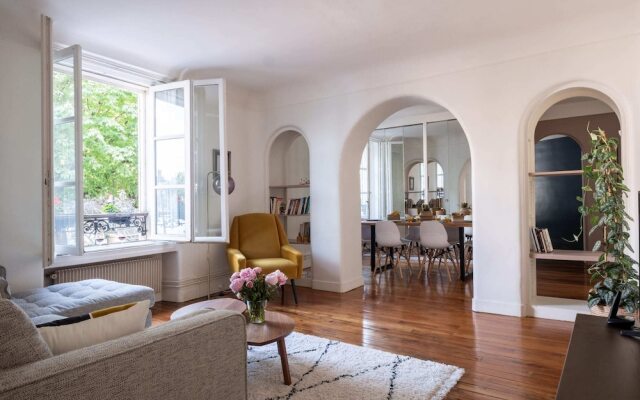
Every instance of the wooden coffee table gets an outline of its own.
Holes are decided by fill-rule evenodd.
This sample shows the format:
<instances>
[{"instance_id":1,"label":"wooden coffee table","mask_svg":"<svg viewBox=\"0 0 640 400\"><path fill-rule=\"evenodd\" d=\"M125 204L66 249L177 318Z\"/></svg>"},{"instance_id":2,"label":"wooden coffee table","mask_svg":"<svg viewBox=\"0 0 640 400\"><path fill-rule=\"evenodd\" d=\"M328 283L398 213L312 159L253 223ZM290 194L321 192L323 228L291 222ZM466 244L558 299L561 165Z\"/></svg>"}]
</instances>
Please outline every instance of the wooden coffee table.
<instances>
[{"instance_id":1,"label":"wooden coffee table","mask_svg":"<svg viewBox=\"0 0 640 400\"><path fill-rule=\"evenodd\" d=\"M294 320L286 315L278 312L265 311L265 322L262 324L257 324L247 323L247 344L254 346L263 346L277 341L277 345L283 372L284 382L287 386L291 384L291 379L286 348L285 341L285 337L289 335L293 330L295 326Z\"/></svg>"},{"instance_id":2,"label":"wooden coffee table","mask_svg":"<svg viewBox=\"0 0 640 400\"><path fill-rule=\"evenodd\" d=\"M180 308L171 314L170 319L173 320L187 315L197 311L205 309L228 310L243 313L246 309L245 303L239 300L230 298L221 298L199 302Z\"/></svg>"}]
</instances>

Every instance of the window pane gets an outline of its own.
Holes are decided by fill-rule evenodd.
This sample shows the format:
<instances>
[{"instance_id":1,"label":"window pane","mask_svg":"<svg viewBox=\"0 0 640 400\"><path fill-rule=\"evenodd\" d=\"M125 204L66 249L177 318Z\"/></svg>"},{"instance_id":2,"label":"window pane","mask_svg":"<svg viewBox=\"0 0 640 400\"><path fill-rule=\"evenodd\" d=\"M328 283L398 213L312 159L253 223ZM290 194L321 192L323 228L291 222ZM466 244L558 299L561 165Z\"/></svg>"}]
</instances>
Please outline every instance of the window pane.
<instances>
[{"instance_id":1,"label":"window pane","mask_svg":"<svg viewBox=\"0 0 640 400\"><path fill-rule=\"evenodd\" d=\"M54 206L54 240L57 255L73 254L76 244L76 187L73 182L65 184L60 182L56 182L54 189L53 208Z\"/></svg>"},{"instance_id":2,"label":"window pane","mask_svg":"<svg viewBox=\"0 0 640 400\"><path fill-rule=\"evenodd\" d=\"M184 90L180 88L157 92L155 95L155 137L178 136L185 136L185 113Z\"/></svg>"},{"instance_id":3,"label":"window pane","mask_svg":"<svg viewBox=\"0 0 640 400\"><path fill-rule=\"evenodd\" d=\"M219 90L219 85L211 84L209 85L196 85L193 90L194 124L193 134L194 162L194 220L194 233L196 237L218 237L222 235L222 196L213 187L214 180L220 179L221 161L220 143Z\"/></svg>"},{"instance_id":4,"label":"window pane","mask_svg":"<svg viewBox=\"0 0 640 400\"><path fill-rule=\"evenodd\" d=\"M156 193L156 214L155 218L156 224L156 233L162 235L170 235L183 236L185 233L185 193L184 189L158 189Z\"/></svg>"},{"instance_id":5,"label":"window pane","mask_svg":"<svg viewBox=\"0 0 640 400\"><path fill-rule=\"evenodd\" d=\"M185 183L185 160L184 139L168 139L155 141L156 150L156 185L180 185Z\"/></svg>"},{"instance_id":6,"label":"window pane","mask_svg":"<svg viewBox=\"0 0 640 400\"><path fill-rule=\"evenodd\" d=\"M55 60L52 78L52 103L53 119L51 145L52 149L52 174L53 242L55 255L79 255L81 251L81 230L79 226L78 203L81 199L78 185L80 169L79 160L77 156L80 145L79 129L82 119L82 115L75 115L78 109L80 98L76 98L76 85L81 85L80 74L75 71L76 57L79 53L79 47L71 47L55 53Z\"/></svg>"}]
</instances>

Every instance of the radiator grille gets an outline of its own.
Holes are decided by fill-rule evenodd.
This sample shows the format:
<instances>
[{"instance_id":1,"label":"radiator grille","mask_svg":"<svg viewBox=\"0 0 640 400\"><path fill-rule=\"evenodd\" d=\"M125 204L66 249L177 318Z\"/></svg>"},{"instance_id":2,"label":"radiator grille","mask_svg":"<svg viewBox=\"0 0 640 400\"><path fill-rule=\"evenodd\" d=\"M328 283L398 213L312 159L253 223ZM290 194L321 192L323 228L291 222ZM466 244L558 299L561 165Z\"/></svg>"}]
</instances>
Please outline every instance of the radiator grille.
<instances>
[{"instance_id":1,"label":"radiator grille","mask_svg":"<svg viewBox=\"0 0 640 400\"><path fill-rule=\"evenodd\" d=\"M59 270L52 276L54 283L60 283L73 282L88 279L104 279L124 283L147 286L153 288L157 298L160 298L162 283L162 259L161 255L153 255L155 256L80 267Z\"/></svg>"}]
</instances>

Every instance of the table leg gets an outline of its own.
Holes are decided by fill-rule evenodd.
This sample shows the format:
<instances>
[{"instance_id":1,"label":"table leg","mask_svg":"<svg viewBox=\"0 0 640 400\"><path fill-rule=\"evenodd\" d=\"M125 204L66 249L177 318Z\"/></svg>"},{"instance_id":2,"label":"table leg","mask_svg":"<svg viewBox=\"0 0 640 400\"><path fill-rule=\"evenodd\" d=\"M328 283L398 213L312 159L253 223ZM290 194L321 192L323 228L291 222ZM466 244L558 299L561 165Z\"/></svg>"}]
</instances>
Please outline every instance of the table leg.
<instances>
[{"instance_id":1,"label":"table leg","mask_svg":"<svg viewBox=\"0 0 640 400\"><path fill-rule=\"evenodd\" d=\"M465 265L465 254L464 256L465 250L464 252L465 240L464 227L459 227L459 247L460 245L459 252L460 252L459 259L460 275L460 279L461 281L465 281L466 276Z\"/></svg>"},{"instance_id":2,"label":"table leg","mask_svg":"<svg viewBox=\"0 0 640 400\"><path fill-rule=\"evenodd\" d=\"M376 237L375 224L371 224L370 227L371 244L370 245L370 262L371 272L374 272L375 268L376 260L375 261L376 251Z\"/></svg>"},{"instance_id":3,"label":"table leg","mask_svg":"<svg viewBox=\"0 0 640 400\"><path fill-rule=\"evenodd\" d=\"M284 379L284 383L287 385L291 385L291 379L286 348L285 341L284 337L277 340L277 345L282 367Z\"/></svg>"}]
</instances>

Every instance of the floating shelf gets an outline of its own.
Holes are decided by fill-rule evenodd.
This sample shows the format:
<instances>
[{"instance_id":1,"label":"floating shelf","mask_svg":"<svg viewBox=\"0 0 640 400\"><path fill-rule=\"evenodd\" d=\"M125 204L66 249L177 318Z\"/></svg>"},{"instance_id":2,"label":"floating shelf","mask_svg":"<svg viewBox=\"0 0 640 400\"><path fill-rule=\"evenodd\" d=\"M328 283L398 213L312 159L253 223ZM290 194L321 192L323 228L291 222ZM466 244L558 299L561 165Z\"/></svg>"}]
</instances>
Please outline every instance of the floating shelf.
<instances>
[{"instance_id":1,"label":"floating shelf","mask_svg":"<svg viewBox=\"0 0 640 400\"><path fill-rule=\"evenodd\" d=\"M554 250L553 252L547 253L538 253L534 252L530 253L530 257L534 259L549 260L578 261L581 262L596 262L602 254L602 252L596 252L585 250Z\"/></svg>"},{"instance_id":2,"label":"floating shelf","mask_svg":"<svg viewBox=\"0 0 640 400\"><path fill-rule=\"evenodd\" d=\"M558 171L536 172L531 172L530 171L529 176L534 177L555 176L571 176L582 175L584 171L580 170L565 170L563 171Z\"/></svg>"},{"instance_id":3,"label":"floating shelf","mask_svg":"<svg viewBox=\"0 0 640 400\"><path fill-rule=\"evenodd\" d=\"M270 186L269 189L284 189L303 188L308 188L311 186L308 184L298 184L296 185L282 185Z\"/></svg>"}]
</instances>

